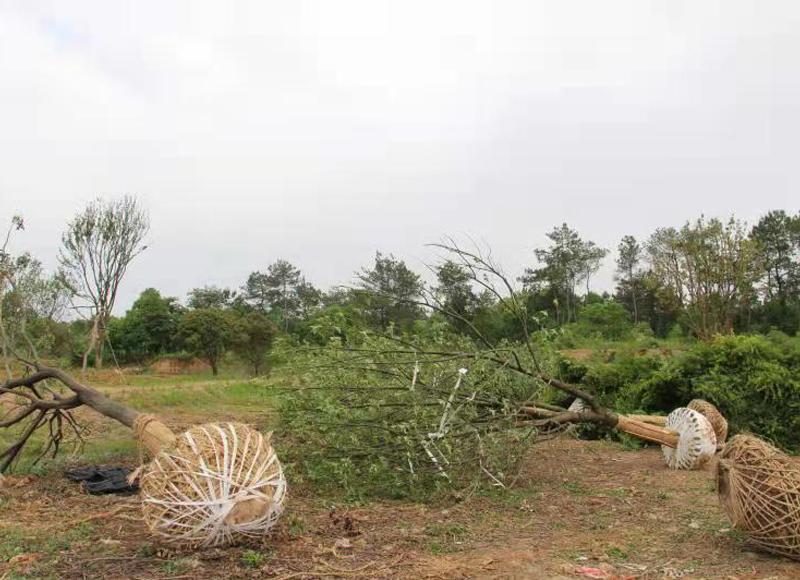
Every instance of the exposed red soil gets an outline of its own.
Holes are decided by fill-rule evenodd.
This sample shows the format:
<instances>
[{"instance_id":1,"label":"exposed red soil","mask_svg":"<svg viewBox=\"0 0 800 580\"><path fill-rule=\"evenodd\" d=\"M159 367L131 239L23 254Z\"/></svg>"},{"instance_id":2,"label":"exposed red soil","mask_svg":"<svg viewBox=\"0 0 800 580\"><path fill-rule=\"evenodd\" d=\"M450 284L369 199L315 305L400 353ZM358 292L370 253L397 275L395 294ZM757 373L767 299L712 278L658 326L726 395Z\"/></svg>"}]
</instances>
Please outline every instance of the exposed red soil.
<instances>
[{"instance_id":1,"label":"exposed red soil","mask_svg":"<svg viewBox=\"0 0 800 580\"><path fill-rule=\"evenodd\" d=\"M741 536L731 531L717 504L710 471L684 472L666 470L656 448L628 452L616 444L561 439L532 447L517 488L510 491L474 495L461 501L428 506L409 503L378 502L356 507L334 507L329 500L315 497L308 488L294 487L283 519L272 536L241 546L185 552L166 549L153 542L140 519L136 497L89 496L57 473L45 477L11 478L0 492L0 544L13 561L0 564L0 578L20 577L11 574L61 578L466 578L586 578L592 573L608 578L800 578L800 564L748 551Z\"/></svg>"}]
</instances>

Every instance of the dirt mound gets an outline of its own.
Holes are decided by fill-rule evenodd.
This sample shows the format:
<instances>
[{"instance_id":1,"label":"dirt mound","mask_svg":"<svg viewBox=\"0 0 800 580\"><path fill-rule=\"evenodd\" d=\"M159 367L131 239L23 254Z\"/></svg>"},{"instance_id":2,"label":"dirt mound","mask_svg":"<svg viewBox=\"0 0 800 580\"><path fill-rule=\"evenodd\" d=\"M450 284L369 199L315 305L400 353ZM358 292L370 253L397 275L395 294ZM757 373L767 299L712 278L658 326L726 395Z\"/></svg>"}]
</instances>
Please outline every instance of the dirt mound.
<instances>
[{"instance_id":1,"label":"dirt mound","mask_svg":"<svg viewBox=\"0 0 800 580\"><path fill-rule=\"evenodd\" d=\"M156 361L149 366L152 372L163 374L189 374L198 373L211 370L210 364L198 358L185 359L176 357L165 357Z\"/></svg>"}]
</instances>

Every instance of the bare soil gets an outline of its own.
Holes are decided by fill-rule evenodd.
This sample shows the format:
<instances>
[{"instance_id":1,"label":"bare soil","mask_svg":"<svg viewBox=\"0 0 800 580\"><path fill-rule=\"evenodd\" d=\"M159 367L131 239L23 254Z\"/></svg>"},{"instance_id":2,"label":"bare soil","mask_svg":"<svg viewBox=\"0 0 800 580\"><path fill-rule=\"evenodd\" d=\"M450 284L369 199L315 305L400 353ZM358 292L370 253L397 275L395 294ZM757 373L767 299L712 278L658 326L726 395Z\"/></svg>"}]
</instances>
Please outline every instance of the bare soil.
<instances>
[{"instance_id":1,"label":"bare soil","mask_svg":"<svg viewBox=\"0 0 800 580\"><path fill-rule=\"evenodd\" d=\"M377 502L359 506L337 506L301 487L292 488L287 510L274 534L262 540L230 548L181 552L158 545L147 533L141 521L136 497L88 496L60 474L6 478L0 496L0 579L38 577L69 578L544 578L800 578L800 563L751 552L718 508L710 471L684 472L666 470L656 447L632 452L615 443L564 438L532 447L518 485L512 490L475 494L430 506L409 503Z\"/></svg>"}]
</instances>

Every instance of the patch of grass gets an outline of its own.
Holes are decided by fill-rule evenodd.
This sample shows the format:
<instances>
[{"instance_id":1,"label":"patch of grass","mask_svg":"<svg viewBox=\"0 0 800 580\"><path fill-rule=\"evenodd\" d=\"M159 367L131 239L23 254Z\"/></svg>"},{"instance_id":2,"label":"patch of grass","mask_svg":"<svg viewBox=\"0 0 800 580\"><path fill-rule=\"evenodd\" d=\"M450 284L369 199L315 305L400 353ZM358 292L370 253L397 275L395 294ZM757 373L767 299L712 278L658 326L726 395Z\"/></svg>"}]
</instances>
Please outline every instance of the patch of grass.
<instances>
[{"instance_id":1,"label":"patch of grass","mask_svg":"<svg viewBox=\"0 0 800 580\"><path fill-rule=\"evenodd\" d=\"M449 522L447 523L434 523L428 524L425 528L425 533L428 535L448 539L454 542L462 540L468 535L469 529L462 524L454 522Z\"/></svg>"},{"instance_id":2,"label":"patch of grass","mask_svg":"<svg viewBox=\"0 0 800 580\"><path fill-rule=\"evenodd\" d=\"M13 557L28 551L29 539L20 527L5 527L0 535L0 562L7 562Z\"/></svg>"},{"instance_id":3,"label":"patch of grass","mask_svg":"<svg viewBox=\"0 0 800 580\"><path fill-rule=\"evenodd\" d=\"M540 487L535 484L525 488L505 488L493 487L480 490L479 494L501 504L511 507L518 507L524 504L529 504L534 501L538 501L542 499L542 492Z\"/></svg>"},{"instance_id":4,"label":"patch of grass","mask_svg":"<svg viewBox=\"0 0 800 580\"><path fill-rule=\"evenodd\" d=\"M244 551L240 557L240 562L246 567L253 568L257 568L261 566L269 555L255 550L249 549Z\"/></svg>"},{"instance_id":5,"label":"patch of grass","mask_svg":"<svg viewBox=\"0 0 800 580\"><path fill-rule=\"evenodd\" d=\"M438 522L429 524L425 528L426 534L435 538L431 540L428 546L429 551L434 554L442 554L456 551L458 547L469 534L469 530L465 525L454 522Z\"/></svg>"},{"instance_id":6,"label":"patch of grass","mask_svg":"<svg viewBox=\"0 0 800 580\"><path fill-rule=\"evenodd\" d=\"M69 529L54 533L43 531L30 532L20 526L5 527L0 532L0 562L6 562L18 555L31 552L40 552L48 554L55 554L70 549L75 543L86 542L90 541L94 531L92 523L84 522Z\"/></svg>"},{"instance_id":7,"label":"patch of grass","mask_svg":"<svg viewBox=\"0 0 800 580\"><path fill-rule=\"evenodd\" d=\"M562 487L572 495L578 496L582 496L589 495L590 491L586 486L579 482L562 482Z\"/></svg>"},{"instance_id":8,"label":"patch of grass","mask_svg":"<svg viewBox=\"0 0 800 580\"><path fill-rule=\"evenodd\" d=\"M296 537L300 536L304 533L306 529L305 522L299 517L295 515L290 515L286 517L286 524L288 531L291 536Z\"/></svg>"},{"instance_id":9,"label":"patch of grass","mask_svg":"<svg viewBox=\"0 0 800 580\"><path fill-rule=\"evenodd\" d=\"M179 574L185 572L188 568L186 561L182 559L177 559L173 560L166 560L161 563L159 567L161 571L166 575L174 575Z\"/></svg>"},{"instance_id":10,"label":"patch of grass","mask_svg":"<svg viewBox=\"0 0 800 580\"><path fill-rule=\"evenodd\" d=\"M606 551L606 555L613 560L621 561L625 561L629 559L629 553L617 546L610 546Z\"/></svg>"},{"instance_id":11,"label":"patch of grass","mask_svg":"<svg viewBox=\"0 0 800 580\"><path fill-rule=\"evenodd\" d=\"M619 488L614 488L606 491L606 495L609 497L624 499L631 495L630 489L622 487L617 487Z\"/></svg>"},{"instance_id":12,"label":"patch of grass","mask_svg":"<svg viewBox=\"0 0 800 580\"><path fill-rule=\"evenodd\" d=\"M160 409L180 407L181 410L198 411L212 410L218 412L222 410L248 412L246 413L261 412L272 407L275 394L268 383L262 380L251 381L215 381L181 385L171 385L167 387L147 388L127 394L127 402L134 407L149 411L156 411Z\"/></svg>"}]
</instances>

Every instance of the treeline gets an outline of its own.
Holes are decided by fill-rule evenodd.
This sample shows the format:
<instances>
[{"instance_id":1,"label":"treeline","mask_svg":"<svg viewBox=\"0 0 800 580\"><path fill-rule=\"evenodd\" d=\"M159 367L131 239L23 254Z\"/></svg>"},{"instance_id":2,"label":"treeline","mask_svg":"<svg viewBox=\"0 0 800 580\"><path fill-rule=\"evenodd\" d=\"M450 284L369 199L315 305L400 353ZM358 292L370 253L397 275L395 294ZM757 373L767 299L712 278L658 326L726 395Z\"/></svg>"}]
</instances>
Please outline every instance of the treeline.
<instances>
[{"instance_id":1,"label":"treeline","mask_svg":"<svg viewBox=\"0 0 800 580\"><path fill-rule=\"evenodd\" d=\"M249 275L239 288L202 287L191 290L184 301L161 295L157 289L146 289L123 317L110 316L126 265L146 247L141 243L149 227L146 213L130 197L117 202L96 201L69 224L62 240L60 272L49 275L31 255L12 256L4 249L0 256L6 285L2 297L2 315L8 328L18 328L19 336L48 354L100 365L106 345L119 363L141 363L166 354L182 353L207 359L215 373L225 352L234 352L258 374L264 370L267 353L276 336L305 344L352 343L366 331L395 334L451 332L484 337L491 342L522 339L524 328L498 296L480 285L481 274L468 263L443 262L431 268L436 279L430 284L394 255L377 252L373 262L355 274L352 285L324 291L309 283L299 268L282 259ZM710 338L720 334L769 332L772 328L794 336L800 327L800 216L780 210L767 213L751 228L739 221L700 218L679 228L660 228L644 241L625 235L612 255L617 267L615 292L593 293L591 281L611 253L564 224L547 233L549 244L534 251L533 263L518 279L523 290L515 295L525 301L528 329L558 330L566 337L624 340L634 336ZM74 312L86 313L81 319L64 322ZM15 218L11 229L22 229L22 219Z\"/></svg>"},{"instance_id":2,"label":"treeline","mask_svg":"<svg viewBox=\"0 0 800 580\"><path fill-rule=\"evenodd\" d=\"M679 229L659 229L643 243L625 235L616 251L617 285L614 295L592 293L590 283L607 252L564 224L548 234L551 244L534 252L540 264L521 275L528 312L539 313L531 322L532 327L561 328L570 333L607 340L623 340L637 333L657 336L694 336L702 339L735 332L766 332L773 328L794 336L800 323L800 217L777 211L768 214L749 231L739 222L700 219ZM334 339L347 344L365 330L398 334L428 332L437 325L449 325L454 331L469 334L468 324L492 340L520 338L521 328L491 294L474 284L466 266L449 261L435 267L436 283L428 285L400 259L377 252L373 263L356 274L353 286L323 292L309 283L298 268L280 259L263 271L253 271L239 289L206 287L190 290L184 307L174 298L161 297L155 289L146 290L124 317L113 319L109 327L111 343L124 360L142 360L165 353L187 350L207 358L215 367L215 353L256 342L253 337L259 328L265 344L279 329L299 342L323 345ZM212 337L200 338L195 326L206 326L219 337L214 347ZM236 321L249 327L237 340ZM459 316L440 316L437 310L455 313ZM206 354L196 344L205 344Z\"/></svg>"}]
</instances>

